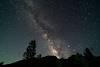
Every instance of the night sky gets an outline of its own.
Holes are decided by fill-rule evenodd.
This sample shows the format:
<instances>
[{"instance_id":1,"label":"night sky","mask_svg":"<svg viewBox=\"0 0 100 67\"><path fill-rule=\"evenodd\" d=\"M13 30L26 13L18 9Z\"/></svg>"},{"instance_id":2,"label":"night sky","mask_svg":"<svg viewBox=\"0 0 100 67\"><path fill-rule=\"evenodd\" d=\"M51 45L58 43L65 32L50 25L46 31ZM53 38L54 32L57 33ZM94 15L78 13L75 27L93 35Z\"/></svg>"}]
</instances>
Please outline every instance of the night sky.
<instances>
[{"instance_id":1,"label":"night sky","mask_svg":"<svg viewBox=\"0 0 100 67\"><path fill-rule=\"evenodd\" d=\"M94 55L100 55L100 29L99 31L100 25L100 3L95 0L0 0L0 61L4 61L5 63L9 63L14 62L23 58L22 56L28 44L31 40L36 40L37 44L37 55L40 54L42 54L42 56L53 55L57 56L58 58L65 57L63 58L67 58L71 55L77 53L77 52L82 53L86 47L90 48Z\"/></svg>"}]
</instances>

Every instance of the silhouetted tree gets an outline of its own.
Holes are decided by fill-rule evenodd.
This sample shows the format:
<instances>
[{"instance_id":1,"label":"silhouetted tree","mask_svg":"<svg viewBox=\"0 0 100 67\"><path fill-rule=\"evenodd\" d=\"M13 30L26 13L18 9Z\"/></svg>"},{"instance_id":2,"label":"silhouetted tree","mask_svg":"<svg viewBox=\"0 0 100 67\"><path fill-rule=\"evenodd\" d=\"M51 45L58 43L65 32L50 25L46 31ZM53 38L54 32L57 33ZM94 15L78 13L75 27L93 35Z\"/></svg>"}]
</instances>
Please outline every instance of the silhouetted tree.
<instances>
[{"instance_id":1,"label":"silhouetted tree","mask_svg":"<svg viewBox=\"0 0 100 67\"><path fill-rule=\"evenodd\" d=\"M85 59L88 67L92 67L94 65L92 65L94 60L94 56L88 47L87 49L86 47L84 54Z\"/></svg>"},{"instance_id":2,"label":"silhouetted tree","mask_svg":"<svg viewBox=\"0 0 100 67\"><path fill-rule=\"evenodd\" d=\"M36 41L34 40L35 41L32 40L29 44L29 45L26 50L26 53L25 51L23 55L24 59L29 59L34 58L34 57L36 53Z\"/></svg>"},{"instance_id":3,"label":"silhouetted tree","mask_svg":"<svg viewBox=\"0 0 100 67\"><path fill-rule=\"evenodd\" d=\"M84 54L84 56L87 58L85 59L91 60L94 56L88 47L87 49L86 47Z\"/></svg>"}]
</instances>

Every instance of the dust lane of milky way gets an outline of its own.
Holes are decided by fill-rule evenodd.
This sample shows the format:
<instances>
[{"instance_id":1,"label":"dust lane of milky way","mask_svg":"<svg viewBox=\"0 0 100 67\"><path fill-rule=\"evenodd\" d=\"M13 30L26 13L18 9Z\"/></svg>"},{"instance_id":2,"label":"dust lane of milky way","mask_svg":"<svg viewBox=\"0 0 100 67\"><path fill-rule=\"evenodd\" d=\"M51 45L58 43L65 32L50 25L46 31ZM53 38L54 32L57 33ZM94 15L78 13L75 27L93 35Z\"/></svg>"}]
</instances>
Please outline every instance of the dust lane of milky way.
<instances>
[{"instance_id":1,"label":"dust lane of milky way","mask_svg":"<svg viewBox=\"0 0 100 67\"><path fill-rule=\"evenodd\" d=\"M54 34L52 32L53 30L50 26L51 25L47 22L43 22L46 20L42 20L39 18L42 18L38 16L41 16L37 14L39 14L38 11L36 13L33 7L32 9L33 4L30 5L28 2L24 2L26 3L27 11L28 13L29 11L29 14L33 21L33 24L36 30L38 30L41 34L42 37L48 42L48 46L50 51L52 55L57 56L57 58L61 58L63 55L64 50L62 49L61 44L62 46L64 42L62 40L52 37L55 35L52 36L50 33ZM48 23L49 25L48 27L47 25ZM51 30L52 30L52 31L48 31ZM61 43L56 43L59 42ZM31 1L31 3L32 3L32 2ZM53 26L53 25L52 24L52 26ZM67 49L67 48L66 47L66 49Z\"/></svg>"}]
</instances>

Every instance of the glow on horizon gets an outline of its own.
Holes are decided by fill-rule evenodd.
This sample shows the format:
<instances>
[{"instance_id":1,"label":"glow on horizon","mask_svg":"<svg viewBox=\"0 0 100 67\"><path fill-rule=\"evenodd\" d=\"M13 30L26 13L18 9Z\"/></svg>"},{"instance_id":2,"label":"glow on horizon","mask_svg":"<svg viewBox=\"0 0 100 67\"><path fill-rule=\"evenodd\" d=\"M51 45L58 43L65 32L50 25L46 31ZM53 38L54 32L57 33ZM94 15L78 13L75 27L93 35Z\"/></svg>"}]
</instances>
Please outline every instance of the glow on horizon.
<instances>
[{"instance_id":1,"label":"glow on horizon","mask_svg":"<svg viewBox=\"0 0 100 67\"><path fill-rule=\"evenodd\" d=\"M53 46L50 46L51 52L52 54L58 58L60 58L58 54L58 51L56 49L55 50Z\"/></svg>"}]
</instances>

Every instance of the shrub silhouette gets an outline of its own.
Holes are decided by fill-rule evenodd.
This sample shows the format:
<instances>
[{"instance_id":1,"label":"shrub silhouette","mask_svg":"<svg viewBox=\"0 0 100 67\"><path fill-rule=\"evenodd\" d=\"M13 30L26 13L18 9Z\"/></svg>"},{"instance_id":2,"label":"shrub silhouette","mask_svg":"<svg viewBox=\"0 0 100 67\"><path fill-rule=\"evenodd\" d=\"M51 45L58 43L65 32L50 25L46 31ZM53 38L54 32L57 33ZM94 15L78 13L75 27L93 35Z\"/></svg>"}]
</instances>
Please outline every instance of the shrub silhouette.
<instances>
[{"instance_id":1,"label":"shrub silhouette","mask_svg":"<svg viewBox=\"0 0 100 67\"><path fill-rule=\"evenodd\" d=\"M85 66L84 63L84 58L81 54L77 53L76 55L71 55L73 56L69 57L69 61L71 64L71 66L80 67L84 67Z\"/></svg>"},{"instance_id":2,"label":"shrub silhouette","mask_svg":"<svg viewBox=\"0 0 100 67\"><path fill-rule=\"evenodd\" d=\"M40 54L36 56L38 57L36 58L41 58L41 54Z\"/></svg>"},{"instance_id":3,"label":"shrub silhouette","mask_svg":"<svg viewBox=\"0 0 100 67\"><path fill-rule=\"evenodd\" d=\"M0 62L0 67L2 67L4 63L5 62Z\"/></svg>"}]
</instances>

